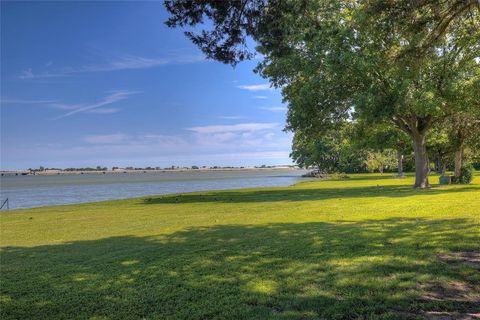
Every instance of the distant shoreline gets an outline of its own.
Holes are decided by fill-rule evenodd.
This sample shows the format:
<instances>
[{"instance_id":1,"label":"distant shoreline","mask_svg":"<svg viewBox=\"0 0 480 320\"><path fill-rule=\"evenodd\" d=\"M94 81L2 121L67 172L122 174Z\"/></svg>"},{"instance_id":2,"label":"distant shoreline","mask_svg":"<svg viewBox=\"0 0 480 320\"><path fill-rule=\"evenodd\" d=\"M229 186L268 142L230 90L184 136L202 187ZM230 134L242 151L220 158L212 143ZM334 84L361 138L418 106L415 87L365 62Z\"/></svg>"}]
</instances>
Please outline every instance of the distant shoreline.
<instances>
[{"instance_id":1,"label":"distant shoreline","mask_svg":"<svg viewBox=\"0 0 480 320\"><path fill-rule=\"evenodd\" d=\"M127 174L134 173L138 174L153 173L185 172L209 172L216 171L214 172L243 171L255 171L278 170L300 170L300 168L296 166L290 166L285 165L285 166L254 167L245 167L241 168L239 167L225 168L227 167L219 168L202 168L196 169L186 168L164 169L151 169L147 170L125 169L120 168L113 170L84 170L78 171L56 170L34 171L25 170L11 171L0 171L1 176L38 176L65 175L75 175L92 174L96 175L105 174Z\"/></svg>"},{"instance_id":2,"label":"distant shoreline","mask_svg":"<svg viewBox=\"0 0 480 320\"><path fill-rule=\"evenodd\" d=\"M288 186L299 182L304 171L293 168L276 168L231 168L201 169L154 170L146 171L132 170L126 173L122 171L94 172L90 171L82 175L81 172L46 173L36 176L30 175L20 176L11 175L1 177L2 189L0 193L0 198L8 201L9 209L15 209L79 203L84 203L113 200L202 191L239 189L246 188Z\"/></svg>"}]
</instances>

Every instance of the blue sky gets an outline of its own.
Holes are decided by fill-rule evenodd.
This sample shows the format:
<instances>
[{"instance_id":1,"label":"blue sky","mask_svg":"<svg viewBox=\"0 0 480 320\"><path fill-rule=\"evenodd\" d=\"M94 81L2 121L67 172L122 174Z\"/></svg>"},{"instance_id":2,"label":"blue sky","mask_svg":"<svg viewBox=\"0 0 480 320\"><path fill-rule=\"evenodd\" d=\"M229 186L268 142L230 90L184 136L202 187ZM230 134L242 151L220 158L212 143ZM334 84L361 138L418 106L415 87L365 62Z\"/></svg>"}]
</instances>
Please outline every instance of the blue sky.
<instances>
[{"instance_id":1,"label":"blue sky","mask_svg":"<svg viewBox=\"0 0 480 320\"><path fill-rule=\"evenodd\" d=\"M270 88L267 81L254 73L255 61L241 63L236 68L216 62L205 60L201 52L184 37L182 30L167 28L164 24L167 14L161 2L29 2L1 1L1 166L2 170L21 169L30 167L133 166L250 165L291 163L289 158L291 135L283 132L286 109L279 92Z\"/></svg>"}]
</instances>

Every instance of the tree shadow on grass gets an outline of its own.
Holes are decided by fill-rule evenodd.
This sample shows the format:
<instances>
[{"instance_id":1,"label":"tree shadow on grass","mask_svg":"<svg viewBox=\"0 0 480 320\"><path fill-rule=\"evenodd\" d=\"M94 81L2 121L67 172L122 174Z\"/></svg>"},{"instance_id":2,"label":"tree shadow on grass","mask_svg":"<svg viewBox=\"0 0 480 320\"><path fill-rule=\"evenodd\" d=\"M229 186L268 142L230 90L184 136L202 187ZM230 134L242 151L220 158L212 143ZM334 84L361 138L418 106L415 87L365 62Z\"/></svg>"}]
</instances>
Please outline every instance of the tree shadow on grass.
<instances>
[{"instance_id":1,"label":"tree shadow on grass","mask_svg":"<svg viewBox=\"0 0 480 320\"><path fill-rule=\"evenodd\" d=\"M148 237L125 236L34 247L7 247L2 250L1 319L87 319L373 319L414 319L425 311L469 311L480 306L470 300L461 301L449 299L435 300L425 298L422 285L437 280L467 284L472 290L471 295L480 294L480 278L477 266L443 263L435 257L435 252L462 251L478 251L480 240L479 227L464 219L438 220L408 219L397 218L384 220L340 221L333 223L298 223L259 225L222 225L206 228L194 228L174 233L168 236Z\"/></svg>"},{"instance_id":2,"label":"tree shadow on grass","mask_svg":"<svg viewBox=\"0 0 480 320\"><path fill-rule=\"evenodd\" d=\"M478 191L480 195L480 188L476 186L434 187L424 190L414 189L410 186L398 185L387 185L385 186L347 187L337 188L303 188L299 186L291 188L265 189L258 189L252 190L246 189L218 191L210 191L202 193L171 194L159 196L147 197L141 204L185 203L220 202L230 203L288 201L308 201L334 199L341 198L345 199L352 198L359 198L380 197L395 198L422 195L436 195L450 193L458 193Z\"/></svg>"},{"instance_id":3,"label":"tree shadow on grass","mask_svg":"<svg viewBox=\"0 0 480 320\"><path fill-rule=\"evenodd\" d=\"M364 180L362 181L373 180L386 180L394 178L395 179L399 179L396 172L386 172L383 174L376 173L360 174L352 174L354 175L345 174L349 177L345 180L349 181ZM406 173L404 174L405 178L410 177L414 177L414 174L410 173ZM428 177L431 178L433 177Z\"/></svg>"}]
</instances>

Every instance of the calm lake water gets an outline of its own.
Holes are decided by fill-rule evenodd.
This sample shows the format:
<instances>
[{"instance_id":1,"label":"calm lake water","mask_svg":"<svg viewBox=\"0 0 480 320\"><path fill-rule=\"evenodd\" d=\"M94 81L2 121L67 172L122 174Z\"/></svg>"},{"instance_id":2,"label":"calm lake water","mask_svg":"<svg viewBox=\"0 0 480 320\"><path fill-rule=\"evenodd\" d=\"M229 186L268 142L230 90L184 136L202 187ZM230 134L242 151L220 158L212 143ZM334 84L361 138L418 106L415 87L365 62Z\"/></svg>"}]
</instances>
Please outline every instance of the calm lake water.
<instances>
[{"instance_id":1,"label":"calm lake water","mask_svg":"<svg viewBox=\"0 0 480 320\"><path fill-rule=\"evenodd\" d=\"M10 209L35 207L53 205L79 203L128 198L163 194L198 191L257 187L286 186L305 180L300 176L307 171L302 170L280 169L268 170L220 171L168 172L128 173L68 175L34 176L1 176L1 188L0 196L2 200L8 197Z\"/></svg>"}]
</instances>

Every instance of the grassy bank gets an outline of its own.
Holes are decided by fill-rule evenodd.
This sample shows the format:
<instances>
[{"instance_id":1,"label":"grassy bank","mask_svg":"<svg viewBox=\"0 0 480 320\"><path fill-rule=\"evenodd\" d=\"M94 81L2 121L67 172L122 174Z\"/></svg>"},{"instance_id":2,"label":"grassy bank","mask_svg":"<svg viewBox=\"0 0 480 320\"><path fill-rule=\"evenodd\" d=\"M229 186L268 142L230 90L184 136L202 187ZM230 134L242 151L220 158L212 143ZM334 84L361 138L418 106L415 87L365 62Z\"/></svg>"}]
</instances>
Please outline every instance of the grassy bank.
<instances>
[{"instance_id":1,"label":"grassy bank","mask_svg":"<svg viewBox=\"0 0 480 320\"><path fill-rule=\"evenodd\" d=\"M480 266L475 254L480 252L480 176L469 186L437 186L428 190L412 190L413 179L391 179L389 175L357 175L346 181L314 181L283 188L248 189L197 193L1 212L1 275L0 318L5 319L73 319L185 319L407 319L474 314L480 310Z\"/></svg>"}]
</instances>

